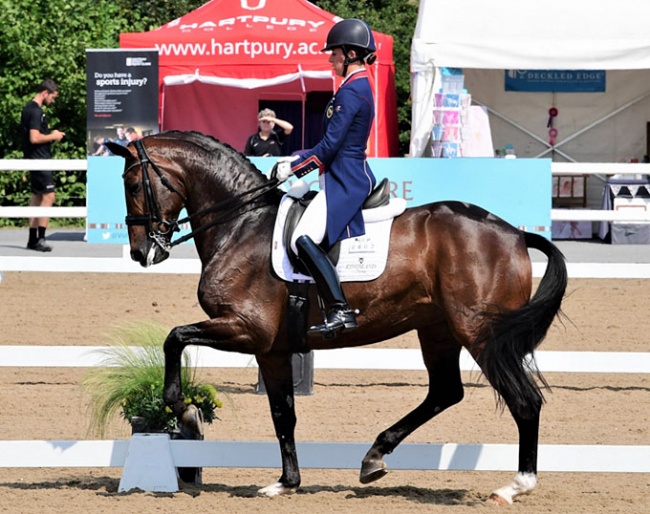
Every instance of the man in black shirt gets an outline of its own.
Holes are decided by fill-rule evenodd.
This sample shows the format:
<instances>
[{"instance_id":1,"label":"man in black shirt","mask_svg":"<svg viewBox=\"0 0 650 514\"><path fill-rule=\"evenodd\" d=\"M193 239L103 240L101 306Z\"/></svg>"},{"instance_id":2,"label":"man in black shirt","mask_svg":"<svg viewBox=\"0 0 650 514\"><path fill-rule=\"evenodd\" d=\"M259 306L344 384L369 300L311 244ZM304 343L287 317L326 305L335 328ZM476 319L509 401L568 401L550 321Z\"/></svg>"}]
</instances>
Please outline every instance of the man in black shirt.
<instances>
[{"instance_id":1,"label":"man in black shirt","mask_svg":"<svg viewBox=\"0 0 650 514\"><path fill-rule=\"evenodd\" d=\"M53 80L49 79L41 83L36 90L36 94L23 110L21 118L21 129L23 141L23 153L25 159L51 159L51 141L61 141L66 134L58 130L50 130L42 107L52 105L58 95L58 86ZM50 207L54 204L55 194L54 190L53 171L30 171L31 193L30 206ZM48 252L53 248L45 243L45 234L48 223L48 217L29 218L29 237L27 248L35 251Z\"/></svg>"}]
</instances>

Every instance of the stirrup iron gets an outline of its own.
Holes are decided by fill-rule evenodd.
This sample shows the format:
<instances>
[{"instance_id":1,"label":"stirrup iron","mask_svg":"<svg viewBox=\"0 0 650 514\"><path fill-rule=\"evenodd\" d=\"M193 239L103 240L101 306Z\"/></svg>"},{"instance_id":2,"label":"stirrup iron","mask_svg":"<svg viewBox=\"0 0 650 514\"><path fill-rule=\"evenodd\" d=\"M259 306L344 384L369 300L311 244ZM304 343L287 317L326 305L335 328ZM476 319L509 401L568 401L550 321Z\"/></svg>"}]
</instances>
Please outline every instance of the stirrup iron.
<instances>
[{"instance_id":1,"label":"stirrup iron","mask_svg":"<svg viewBox=\"0 0 650 514\"><path fill-rule=\"evenodd\" d=\"M321 334L324 339L331 339L337 336L344 330L350 330L358 327L356 316L360 312L356 309L352 309L347 305L339 305L331 308L329 313L322 324L313 326L308 329L308 334Z\"/></svg>"}]
</instances>

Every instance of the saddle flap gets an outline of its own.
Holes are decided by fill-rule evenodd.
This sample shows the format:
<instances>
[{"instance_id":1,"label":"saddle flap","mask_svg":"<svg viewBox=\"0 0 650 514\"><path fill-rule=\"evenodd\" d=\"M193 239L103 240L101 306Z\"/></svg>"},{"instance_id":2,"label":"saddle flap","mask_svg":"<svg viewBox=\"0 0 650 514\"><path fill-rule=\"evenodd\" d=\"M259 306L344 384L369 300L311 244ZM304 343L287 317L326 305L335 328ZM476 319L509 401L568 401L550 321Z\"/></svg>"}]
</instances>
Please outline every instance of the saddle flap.
<instances>
[{"instance_id":1,"label":"saddle flap","mask_svg":"<svg viewBox=\"0 0 650 514\"><path fill-rule=\"evenodd\" d=\"M283 230L283 242L288 254L289 259L294 268L304 275L309 276L309 272L307 270L291 249L291 238L298 223L302 217L307 207L316 195L317 191L310 190L300 198L295 200L289 208ZM328 256L335 267L338 262L340 247L338 242L328 251Z\"/></svg>"}]
</instances>

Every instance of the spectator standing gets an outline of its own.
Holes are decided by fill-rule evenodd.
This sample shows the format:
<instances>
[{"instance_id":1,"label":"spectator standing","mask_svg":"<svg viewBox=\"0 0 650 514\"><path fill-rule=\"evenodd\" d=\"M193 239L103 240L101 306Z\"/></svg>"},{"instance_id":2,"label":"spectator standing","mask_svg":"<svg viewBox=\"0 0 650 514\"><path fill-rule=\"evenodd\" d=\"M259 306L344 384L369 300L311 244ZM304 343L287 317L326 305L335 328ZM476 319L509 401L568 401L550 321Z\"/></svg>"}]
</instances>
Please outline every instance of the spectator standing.
<instances>
[{"instance_id":1,"label":"spectator standing","mask_svg":"<svg viewBox=\"0 0 650 514\"><path fill-rule=\"evenodd\" d=\"M21 128L23 143L23 153L25 159L52 159L51 143L61 141L66 134L60 130L50 130L47 119L43 110L43 106L51 106L59 95L58 85L50 78L38 85L35 95L22 111L21 122ZM30 206L50 207L54 204L55 196L53 174L51 170L30 171L30 179L31 193ZM47 217L29 218L29 237L27 245L27 249L43 252L49 252L53 249L45 242L45 235L49 220Z\"/></svg>"},{"instance_id":2,"label":"spectator standing","mask_svg":"<svg viewBox=\"0 0 650 514\"><path fill-rule=\"evenodd\" d=\"M271 156L282 156L282 151L281 146L287 137L293 130L293 125L287 121L277 118L274 111L268 108L261 110L258 114L258 124L259 130L248 138L245 147L244 154L248 156L264 157ZM275 130L276 125L282 130Z\"/></svg>"}]
</instances>

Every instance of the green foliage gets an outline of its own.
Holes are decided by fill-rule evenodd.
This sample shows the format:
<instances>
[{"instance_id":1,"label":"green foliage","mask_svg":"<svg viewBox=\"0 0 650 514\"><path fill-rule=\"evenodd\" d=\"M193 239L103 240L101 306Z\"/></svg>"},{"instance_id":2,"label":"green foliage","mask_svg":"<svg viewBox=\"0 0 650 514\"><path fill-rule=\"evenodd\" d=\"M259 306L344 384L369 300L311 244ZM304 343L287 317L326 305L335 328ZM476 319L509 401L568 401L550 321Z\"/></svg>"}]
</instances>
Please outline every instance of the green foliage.
<instances>
[{"instance_id":1,"label":"green foliage","mask_svg":"<svg viewBox=\"0 0 650 514\"><path fill-rule=\"evenodd\" d=\"M53 158L85 158L86 138L86 48L118 47L118 34L126 29L125 22L115 4L111 2L82 0L0 0L0 114L0 158L22 158L20 126L20 117L23 108L35 94L35 87L46 78L53 78L59 85L60 93L54 105L46 108L50 126L66 132L66 139L52 145ZM56 205L84 206L86 197L85 172L55 172ZM0 173L0 205L27 205L31 195L27 173L22 171ZM1 219L0 224L25 226L28 220L15 220ZM80 220L53 219L52 224L79 224Z\"/></svg>"},{"instance_id":2,"label":"green foliage","mask_svg":"<svg viewBox=\"0 0 650 514\"><path fill-rule=\"evenodd\" d=\"M53 78L60 85L60 94L53 106L46 108L50 126L66 132L66 139L52 145L54 158L85 158L86 151L86 48L119 48L119 34L153 29L201 6L208 0L112 0L0 0L0 126L0 158L21 158L20 116L23 108L34 95L34 88L45 78ZM410 135L411 110L410 101L410 46L417 17L417 2L413 0L312 0L316 5L343 18L362 17L376 30L393 36L399 123L400 153L407 154ZM55 174L57 193L56 205L85 205L85 172L60 172ZM1 172L0 177L0 205L26 205L30 196L29 183L23 172L9 173ZM26 220L4 220L0 224L25 224ZM63 221L52 219L54 225Z\"/></svg>"},{"instance_id":3,"label":"green foliage","mask_svg":"<svg viewBox=\"0 0 650 514\"><path fill-rule=\"evenodd\" d=\"M83 382L84 389L90 396L90 431L103 437L112 418L119 412L124 419L130 422L135 415L141 417L147 430L170 430L176 427L176 420L170 409L163 403L164 361L163 344L168 332L166 328L154 323L132 323L115 329L112 338L113 344L106 349L98 352L103 356L100 367L92 368L86 373ZM192 367L189 357L184 353L181 375L181 384L186 404L194 404L201 410L205 422L210 423L217 418L215 410L222 407L215 388L209 384L200 384L196 382L196 368Z\"/></svg>"}]
</instances>

